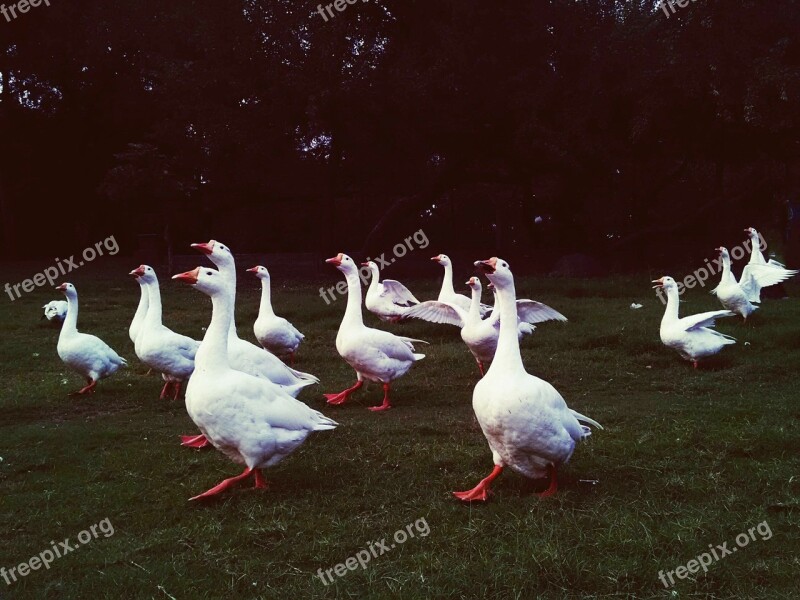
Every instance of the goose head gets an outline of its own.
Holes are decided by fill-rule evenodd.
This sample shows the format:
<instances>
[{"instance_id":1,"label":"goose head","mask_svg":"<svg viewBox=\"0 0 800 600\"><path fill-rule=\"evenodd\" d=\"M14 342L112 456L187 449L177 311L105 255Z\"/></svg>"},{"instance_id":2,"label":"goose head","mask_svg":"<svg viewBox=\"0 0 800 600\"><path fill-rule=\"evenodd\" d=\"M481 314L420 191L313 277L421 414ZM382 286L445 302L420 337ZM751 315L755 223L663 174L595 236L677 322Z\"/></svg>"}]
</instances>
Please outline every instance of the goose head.
<instances>
[{"instance_id":1,"label":"goose head","mask_svg":"<svg viewBox=\"0 0 800 600\"><path fill-rule=\"evenodd\" d=\"M452 262L448 256L444 254L439 254L439 255L432 257L431 260L436 262L442 266L452 266Z\"/></svg>"},{"instance_id":2,"label":"goose head","mask_svg":"<svg viewBox=\"0 0 800 600\"><path fill-rule=\"evenodd\" d=\"M223 293L227 290L228 283L224 276L218 270L206 267L198 267L192 270L172 276L172 279L186 283L206 294L212 297Z\"/></svg>"},{"instance_id":3,"label":"goose head","mask_svg":"<svg viewBox=\"0 0 800 600\"><path fill-rule=\"evenodd\" d=\"M471 290L481 292L482 290L482 285L478 277L473 276L465 283Z\"/></svg>"},{"instance_id":4,"label":"goose head","mask_svg":"<svg viewBox=\"0 0 800 600\"><path fill-rule=\"evenodd\" d=\"M724 247L719 247L715 249L723 259L730 259L729 251Z\"/></svg>"},{"instance_id":5,"label":"goose head","mask_svg":"<svg viewBox=\"0 0 800 600\"><path fill-rule=\"evenodd\" d=\"M674 289L677 291L677 285L675 281L672 277L668 276L664 276L657 280L653 280L652 283L654 283L653 289L661 288L668 292Z\"/></svg>"},{"instance_id":6,"label":"goose head","mask_svg":"<svg viewBox=\"0 0 800 600\"><path fill-rule=\"evenodd\" d=\"M514 279L507 262L497 257L493 257L487 260L477 261L473 264L480 269L497 289L504 289L513 284Z\"/></svg>"},{"instance_id":7,"label":"goose head","mask_svg":"<svg viewBox=\"0 0 800 600\"><path fill-rule=\"evenodd\" d=\"M259 279L262 280L270 280L270 275L266 267L259 265L246 270L252 273Z\"/></svg>"},{"instance_id":8,"label":"goose head","mask_svg":"<svg viewBox=\"0 0 800 600\"><path fill-rule=\"evenodd\" d=\"M235 264L233 255L230 249L225 245L213 239L206 243L197 243L191 244L191 247L206 255L219 268L227 267L235 269Z\"/></svg>"},{"instance_id":9,"label":"goose head","mask_svg":"<svg viewBox=\"0 0 800 600\"><path fill-rule=\"evenodd\" d=\"M143 264L138 267L128 274L132 276L140 283L157 283L157 278L156 273L152 267Z\"/></svg>"},{"instance_id":10,"label":"goose head","mask_svg":"<svg viewBox=\"0 0 800 600\"><path fill-rule=\"evenodd\" d=\"M760 236L759 235L758 231L754 228L750 227L745 229L744 232L748 234L751 239L756 239Z\"/></svg>"},{"instance_id":11,"label":"goose head","mask_svg":"<svg viewBox=\"0 0 800 600\"><path fill-rule=\"evenodd\" d=\"M357 267L355 261L347 255L343 253L339 253L336 257L328 258L325 262L334 266L346 275L353 274L357 274Z\"/></svg>"},{"instance_id":12,"label":"goose head","mask_svg":"<svg viewBox=\"0 0 800 600\"><path fill-rule=\"evenodd\" d=\"M363 267L367 267L373 275L375 275L379 273L379 269L377 265L374 261L369 261L361 263L362 268Z\"/></svg>"},{"instance_id":13,"label":"goose head","mask_svg":"<svg viewBox=\"0 0 800 600\"><path fill-rule=\"evenodd\" d=\"M63 292L66 297L70 299L74 299L77 298L77 291L74 285L67 282L68 283L63 283L55 288L55 290Z\"/></svg>"}]
</instances>

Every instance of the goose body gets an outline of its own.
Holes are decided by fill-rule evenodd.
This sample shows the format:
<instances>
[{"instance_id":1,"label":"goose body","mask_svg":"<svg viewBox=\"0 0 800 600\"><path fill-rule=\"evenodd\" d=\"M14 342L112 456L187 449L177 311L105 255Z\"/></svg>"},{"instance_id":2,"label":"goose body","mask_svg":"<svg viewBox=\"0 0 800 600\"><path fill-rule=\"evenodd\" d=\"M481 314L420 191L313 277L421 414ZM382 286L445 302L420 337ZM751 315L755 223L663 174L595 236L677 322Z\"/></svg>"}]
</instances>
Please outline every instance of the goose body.
<instances>
[{"instance_id":1,"label":"goose body","mask_svg":"<svg viewBox=\"0 0 800 600\"><path fill-rule=\"evenodd\" d=\"M786 269L783 264L773 259L766 260L762 254L761 243L763 239L759 232L752 227L745 230L750 239L751 253L750 260L743 270L741 278L741 284L749 300L757 303L761 302L760 295L760 289L776 285L798 274L797 270Z\"/></svg>"},{"instance_id":2,"label":"goose body","mask_svg":"<svg viewBox=\"0 0 800 600\"><path fill-rule=\"evenodd\" d=\"M731 270L731 262L728 250L724 246L716 249L720 254L723 265L723 269L719 285L710 292L716 295L723 307L732 312L740 315L746 320L748 316L758 309L752 302L750 298L754 297L752 288L737 281ZM744 283L745 272L743 273L743 283ZM748 277L748 281L752 281Z\"/></svg>"},{"instance_id":3,"label":"goose body","mask_svg":"<svg viewBox=\"0 0 800 600\"><path fill-rule=\"evenodd\" d=\"M444 267L444 276L442 284L437 300L452 305L457 306L465 311L469 311L471 302L469 297L455 292L453 284L453 274L452 263L448 256L443 254L439 254L431 259ZM480 304L480 314L482 317L491 310L491 306Z\"/></svg>"},{"instance_id":4,"label":"goose body","mask_svg":"<svg viewBox=\"0 0 800 600\"><path fill-rule=\"evenodd\" d=\"M233 369L273 382L282 387L295 398L303 388L320 382L315 376L295 370L286 365L272 353L240 338L235 327L235 319L231 319L229 330L228 359ZM235 300L236 276L235 263L232 252L227 246L211 239L208 243L192 244L192 247L204 254L219 268L220 273L228 279Z\"/></svg>"},{"instance_id":5,"label":"goose body","mask_svg":"<svg viewBox=\"0 0 800 600\"><path fill-rule=\"evenodd\" d=\"M135 342L135 351L137 356L143 363L161 373L165 381L160 397L165 399L171 387L173 395L173 399L177 399L182 385L194 372L194 360L200 344L198 341L175 332L162 324L162 307L159 284L155 271L150 266L140 265L132 274L148 296L147 308L144 319L138 324Z\"/></svg>"},{"instance_id":6,"label":"goose body","mask_svg":"<svg viewBox=\"0 0 800 600\"><path fill-rule=\"evenodd\" d=\"M261 280L262 292L258 317L254 324L254 334L263 348L279 356L289 355L291 363L293 361L294 355L305 336L286 319L276 315L271 304L271 282L268 270L262 266L257 266L247 270Z\"/></svg>"},{"instance_id":7,"label":"goose body","mask_svg":"<svg viewBox=\"0 0 800 600\"><path fill-rule=\"evenodd\" d=\"M194 500L218 494L236 482L254 475L256 488L267 488L261 469L276 465L298 448L311 432L335 429L337 423L297 400L279 386L269 381L232 368L228 354L229 334L234 312L234 289L229 278L220 271L209 268L199 268L173 277L191 285L211 297L213 308L212 319L196 356L194 373L186 389L186 405L188 414L210 443L234 462L246 466L242 474L225 480L207 491L192 498Z\"/></svg>"},{"instance_id":8,"label":"goose body","mask_svg":"<svg viewBox=\"0 0 800 600\"><path fill-rule=\"evenodd\" d=\"M712 329L716 319L735 315L731 310L712 311L679 318L679 296L676 283L673 278L666 276L653 282L658 287L663 288L667 295L667 304L660 328L660 337L664 345L675 350L685 359L691 361L696 369L699 360L717 354L724 346L737 343L735 339Z\"/></svg>"},{"instance_id":9,"label":"goose body","mask_svg":"<svg viewBox=\"0 0 800 600\"><path fill-rule=\"evenodd\" d=\"M55 321L62 322L65 320L68 308L68 301L51 301L43 306L43 317L50 321L57 320Z\"/></svg>"},{"instance_id":10,"label":"goose body","mask_svg":"<svg viewBox=\"0 0 800 600\"><path fill-rule=\"evenodd\" d=\"M419 300L401 283L395 280L387 279L381 282L378 266L375 262L371 261L361 264L371 270L371 281L366 293L365 302L367 309L378 316L381 320L395 322L402 318L410 307L419 304Z\"/></svg>"},{"instance_id":11,"label":"goose body","mask_svg":"<svg viewBox=\"0 0 800 600\"><path fill-rule=\"evenodd\" d=\"M456 305L437 301L427 301L409 309L405 318L417 318L431 322L452 324L461 328L461 337L473 355L478 365L481 375L485 374L485 369L493 360L499 339L500 325L500 313L496 306L492 313L482 320L480 314L482 285L477 277L473 277L466 283L472 290L469 310L465 311ZM567 321L565 317L545 304L526 299L516 301L517 311L517 335L520 340L523 335L532 333L535 329L533 324L549 320Z\"/></svg>"},{"instance_id":12,"label":"goose body","mask_svg":"<svg viewBox=\"0 0 800 600\"><path fill-rule=\"evenodd\" d=\"M415 362L423 359L425 355L415 353L414 343L427 343L422 341L395 335L388 332L364 326L361 305L361 287L356 265L350 257L340 253L337 257L326 260L344 274L348 285L348 294L346 311L336 337L336 347L339 354L356 372L358 380L354 386L338 394L326 394L329 404L343 404L355 390L361 387L365 379L383 384L384 390L384 400L380 406L369 408L374 411L382 411L390 408L389 391L391 382L406 374Z\"/></svg>"},{"instance_id":13,"label":"goose body","mask_svg":"<svg viewBox=\"0 0 800 600\"><path fill-rule=\"evenodd\" d=\"M126 361L115 352L111 347L96 336L79 332L77 328L78 306L78 298L76 288L70 283L63 283L55 289L63 292L67 298L68 308L66 317L58 338L57 349L58 355L64 363L87 379L87 384L74 394L93 393L99 380L113 375Z\"/></svg>"},{"instance_id":14,"label":"goose body","mask_svg":"<svg viewBox=\"0 0 800 600\"><path fill-rule=\"evenodd\" d=\"M500 335L494 360L486 374L473 389L473 409L492 453L494 470L474 488L464 492L454 492L455 496L464 501L486 501L491 482L507 467L524 476L535 479L550 476L550 487L541 496L552 495L557 489L556 469L570 459L577 443L589 435L591 430L580 422L602 428L598 423L570 409L562 397L551 384L527 373L523 365L519 347L516 298L513 276L506 262L497 258L477 262L495 286L500 313Z\"/></svg>"}]
</instances>

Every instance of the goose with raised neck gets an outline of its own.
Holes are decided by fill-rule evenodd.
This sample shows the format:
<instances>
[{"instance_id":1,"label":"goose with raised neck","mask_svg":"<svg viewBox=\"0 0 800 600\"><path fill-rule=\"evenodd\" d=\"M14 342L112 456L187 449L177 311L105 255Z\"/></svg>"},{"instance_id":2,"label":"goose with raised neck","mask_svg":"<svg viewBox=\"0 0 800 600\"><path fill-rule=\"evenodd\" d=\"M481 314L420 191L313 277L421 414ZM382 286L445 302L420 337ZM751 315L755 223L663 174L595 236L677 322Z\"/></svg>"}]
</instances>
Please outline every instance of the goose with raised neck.
<instances>
[{"instance_id":1,"label":"goose with raised neck","mask_svg":"<svg viewBox=\"0 0 800 600\"><path fill-rule=\"evenodd\" d=\"M731 267L731 261L729 253L727 249L722 246L716 249L719 254L722 265L722 271L719 285L710 292L716 295L723 307L741 316L746 320L749 315L759 308L752 303L749 298L745 286L739 283L733 273ZM675 315L677 315L677 299L675 305ZM743 272L743 284L745 275Z\"/></svg>"},{"instance_id":2,"label":"goose with raised neck","mask_svg":"<svg viewBox=\"0 0 800 600\"><path fill-rule=\"evenodd\" d=\"M335 429L337 423L294 398L279 386L266 379L256 377L233 368L230 358L230 328L234 314L234 297L232 281L220 271L208 267L198 268L172 277L188 284L211 297L212 303L212 318L196 356L196 370L189 382L186 392L187 413L210 443L234 462L246 466L240 475L226 479L208 490L191 498L197 500L220 494L236 483L253 475L256 488L268 488L261 469L276 465L302 445L311 432Z\"/></svg>"},{"instance_id":3,"label":"goose with raised neck","mask_svg":"<svg viewBox=\"0 0 800 600\"><path fill-rule=\"evenodd\" d=\"M75 286L70 283L63 283L54 289L64 293L67 299L68 307L66 316L59 335L57 346L57 353L63 362L86 378L88 384L71 395L94 393L98 380L111 376L127 361L116 353L111 347L96 336L79 332L77 328L78 310L78 295Z\"/></svg>"},{"instance_id":4,"label":"goose with raised neck","mask_svg":"<svg viewBox=\"0 0 800 600\"><path fill-rule=\"evenodd\" d=\"M410 307L419 304L419 300L399 281L388 279L380 280L380 271L375 261L368 261L360 265L369 269L371 274L371 280L366 293L365 304L367 309L384 321L396 322L402 319Z\"/></svg>"},{"instance_id":5,"label":"goose with raised neck","mask_svg":"<svg viewBox=\"0 0 800 600\"><path fill-rule=\"evenodd\" d=\"M342 272L347 282L348 294L345 312L336 337L336 347L339 354L356 372L357 380L353 386L339 393L325 395L329 404L338 405L344 404L354 392L362 386L364 379L381 383L384 390L384 397L381 405L369 408L373 411L383 411L391 408L390 393L390 384L409 371L414 362L424 359L425 355L415 353L413 343L428 343L423 341L395 335L385 331L366 327L363 322L361 307L361 286L355 262L347 254L340 253L335 257L327 259L327 263L332 265Z\"/></svg>"},{"instance_id":6,"label":"goose with raised neck","mask_svg":"<svg viewBox=\"0 0 800 600\"><path fill-rule=\"evenodd\" d=\"M247 270L255 275L261 282L261 295L259 313L253 327L254 333L262 347L278 356L288 356L290 364L294 363L295 354L305 336L291 323L286 319L275 314L271 299L271 277L266 267L258 265Z\"/></svg>"},{"instance_id":7,"label":"goose with raised neck","mask_svg":"<svg viewBox=\"0 0 800 600\"><path fill-rule=\"evenodd\" d=\"M470 307L470 298L462 294L456 293L453 286L453 271L451 258L444 254L440 254L431 258L431 260L444 267L444 275L441 288L437 300L439 301L458 306L463 310L468 311ZM492 307L487 305L481 304L480 309L481 317L489 312Z\"/></svg>"},{"instance_id":8,"label":"goose with raised neck","mask_svg":"<svg viewBox=\"0 0 800 600\"><path fill-rule=\"evenodd\" d=\"M520 354L517 320L516 295L513 276L506 261L496 257L475 263L496 287L497 303L500 313L500 332L494 360L486 374L476 385L473 394L473 409L491 450L494 464L493 471L472 489L462 492L454 492L455 497L466 502L487 500L492 482L508 467L528 478L537 479L549 476L549 488L539 496L549 496L557 491L557 468L569 460L578 441L590 435L590 428L580 423L602 428L597 422L569 408L561 395L547 382L527 373Z\"/></svg>"}]
</instances>

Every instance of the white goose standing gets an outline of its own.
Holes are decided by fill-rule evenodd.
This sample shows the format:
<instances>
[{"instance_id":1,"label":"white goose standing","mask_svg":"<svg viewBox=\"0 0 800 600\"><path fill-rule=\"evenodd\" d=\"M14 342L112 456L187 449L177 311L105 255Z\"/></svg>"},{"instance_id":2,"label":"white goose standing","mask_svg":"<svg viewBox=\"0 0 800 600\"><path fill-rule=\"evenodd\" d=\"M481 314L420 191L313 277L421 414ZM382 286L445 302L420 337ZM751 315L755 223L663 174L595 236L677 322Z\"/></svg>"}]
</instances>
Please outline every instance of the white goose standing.
<instances>
[{"instance_id":1,"label":"white goose standing","mask_svg":"<svg viewBox=\"0 0 800 600\"><path fill-rule=\"evenodd\" d=\"M163 325L162 316L162 304L158 279L153 268L147 265L141 265L131 273L146 291L148 298L147 310L144 318L138 328L138 333L135 340L135 351L140 360L149 367L161 373L166 382L160 394L161 399L165 398L171 388L173 400L178 398L183 382L189 378L194 370L194 361L200 342L175 332Z\"/></svg>"},{"instance_id":2,"label":"white goose standing","mask_svg":"<svg viewBox=\"0 0 800 600\"><path fill-rule=\"evenodd\" d=\"M87 379L87 385L70 395L93 393L99 380L111 376L127 361L121 357L109 346L99 338L95 336L79 332L77 328L78 308L78 297L76 289L72 283L63 283L54 289L64 292L67 299L68 307L67 314L58 338L57 349L58 354L62 361Z\"/></svg>"},{"instance_id":3,"label":"white goose standing","mask_svg":"<svg viewBox=\"0 0 800 600\"><path fill-rule=\"evenodd\" d=\"M663 288L667 296L667 304L660 328L660 336L663 344L675 350L685 359L691 361L696 369L700 359L717 354L724 346L737 343L734 338L711 329L718 318L733 316L734 312L727 310L711 311L681 318L679 316L679 295L676 281L671 277L665 276L657 280L653 280L654 288Z\"/></svg>"},{"instance_id":4,"label":"white goose standing","mask_svg":"<svg viewBox=\"0 0 800 600\"><path fill-rule=\"evenodd\" d=\"M741 283L737 281L731 270L731 260L728 250L724 246L716 249L719 253L723 268L719 285L710 292L716 295L723 307L741 316L746 320L749 315L759 308L752 303L750 298L755 296L752 286L753 279L748 275L748 266L743 273Z\"/></svg>"},{"instance_id":5,"label":"white goose standing","mask_svg":"<svg viewBox=\"0 0 800 600\"><path fill-rule=\"evenodd\" d=\"M452 263L448 256L443 254L440 254L431 258L431 260L444 267L444 275L441 288L437 300L440 302L445 302L449 304L457 306L463 310L468 311L470 307L470 298L464 295L455 292L453 284L453 274ZM480 315L483 316L493 307L481 303L480 308Z\"/></svg>"},{"instance_id":6,"label":"white goose standing","mask_svg":"<svg viewBox=\"0 0 800 600\"><path fill-rule=\"evenodd\" d=\"M365 304L368 310L377 315L381 320L395 322L403 318L409 307L419 304L419 300L401 283L395 280L384 279L381 283L379 269L376 263L371 260L360 265L371 269L371 280L365 296Z\"/></svg>"},{"instance_id":7,"label":"white goose standing","mask_svg":"<svg viewBox=\"0 0 800 600\"><path fill-rule=\"evenodd\" d=\"M743 270L741 280L749 299L753 302L760 302L760 290L782 282L796 275L799 271L787 269L783 264L771 258L767 261L762 254L761 245L763 238L755 228L748 228L744 230L750 238L751 254L749 262Z\"/></svg>"},{"instance_id":8,"label":"white goose standing","mask_svg":"<svg viewBox=\"0 0 800 600\"><path fill-rule=\"evenodd\" d=\"M262 291L258 316L253 328L255 335L261 345L267 350L279 356L289 355L290 364L294 364L294 355L305 336L286 319L276 315L271 302L271 280L269 272L264 266L257 266L247 270L255 275L261 281Z\"/></svg>"},{"instance_id":9,"label":"white goose standing","mask_svg":"<svg viewBox=\"0 0 800 600\"><path fill-rule=\"evenodd\" d=\"M486 374L476 385L473 394L473 406L475 414L492 452L494 467L491 473L470 491L454 492L454 496L464 501L487 501L491 482L507 467L531 479L550 477L549 488L539 496L548 496L557 492L557 468L569 460L577 442L589 436L591 432L582 422L602 429L599 423L570 409L560 394L547 382L527 373L522 362L519 346L516 298L514 279L507 262L495 257L488 260L476 262L495 286L500 313L500 335L494 361Z\"/></svg>"},{"instance_id":10,"label":"white goose standing","mask_svg":"<svg viewBox=\"0 0 800 600\"><path fill-rule=\"evenodd\" d=\"M391 382L405 374L415 362L423 359L426 355L415 353L413 343L428 343L423 341L395 335L388 332L364 326L361 304L361 287L356 264L349 256L341 253L325 261L344 273L348 287L348 294L346 310L336 338L336 348L340 355L356 371L357 381L353 386L337 394L325 394L329 404L339 405L344 403L354 391L363 386L363 379L383 383L384 399L381 405L368 408L373 411L382 411L392 408L389 396Z\"/></svg>"},{"instance_id":11,"label":"white goose standing","mask_svg":"<svg viewBox=\"0 0 800 600\"><path fill-rule=\"evenodd\" d=\"M196 357L196 370L189 382L186 392L187 413L211 444L236 463L245 465L244 471L239 475L225 480L203 493L191 498L195 500L214 496L253 474L256 488L267 488L261 469L276 465L300 446L311 432L335 429L337 423L297 400L273 383L233 369L229 359L230 332L234 311L234 292L229 278L215 269L199 268L173 277L189 284L211 297L213 308L211 321Z\"/></svg>"}]
</instances>

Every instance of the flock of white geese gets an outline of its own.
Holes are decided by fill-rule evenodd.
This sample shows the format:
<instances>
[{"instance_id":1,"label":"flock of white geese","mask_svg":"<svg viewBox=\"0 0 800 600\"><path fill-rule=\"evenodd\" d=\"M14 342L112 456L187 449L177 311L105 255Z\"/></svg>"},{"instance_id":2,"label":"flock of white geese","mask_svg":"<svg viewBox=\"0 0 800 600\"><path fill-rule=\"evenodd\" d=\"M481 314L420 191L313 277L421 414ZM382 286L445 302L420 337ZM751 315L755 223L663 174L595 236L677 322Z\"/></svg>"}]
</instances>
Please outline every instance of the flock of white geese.
<instances>
[{"instance_id":1,"label":"flock of white geese","mask_svg":"<svg viewBox=\"0 0 800 600\"><path fill-rule=\"evenodd\" d=\"M296 399L302 388L319 383L317 377L292 368L294 355L305 337L290 322L274 313L271 301L270 273L261 265L248 270L263 284L260 308L253 329L261 347L239 338L235 325L236 268L233 254L226 245L214 240L191 246L208 257L217 268L201 267L172 277L211 297L213 315L201 342L177 333L164 325L158 279L151 266L141 265L130 273L140 285L140 301L128 331L138 359L164 377L161 397L178 397L185 382L185 408L200 432L182 437L182 445L194 448L213 446L245 469L239 474L190 499L210 498L252 475L256 489L268 487L261 470L278 463L300 446L311 432L334 429L338 423ZM472 489L452 493L463 502L488 500L492 481L507 467L531 479L548 478L549 487L538 495L547 497L557 491L557 468L569 460L577 443L602 425L570 408L551 384L526 372L520 353L519 338L533 331L536 322L568 320L561 313L540 302L517 298L513 276L507 262L497 257L473 263L489 280L496 301L493 306L481 303L482 286L479 277L470 277L471 298L454 292L452 262L442 253L432 259L445 268L444 280L437 300L421 302L400 282L381 279L376 263L362 263L373 275L366 293L366 307L383 320L393 322L413 318L455 325L476 361L482 376L473 391L473 409L492 453L494 469ZM364 325L362 310L362 292L358 266L346 253L325 261L340 271L347 282L347 306L335 340L338 353L356 372L356 383L339 393L325 395L329 405L342 405L367 380L383 384L383 403L369 408L375 412L391 409L390 385L426 356L416 352L415 345L428 343ZM731 273L726 250L720 249L725 264L721 283L715 292L726 309L679 319L677 284L668 276L653 282L667 292L667 306L661 327L662 342L693 362L715 353L734 340L711 329L716 318L753 312L761 288L797 274L772 260L766 261L755 243L752 258L739 284ZM98 337L77 331L78 297L74 284L64 283L56 288L66 295L66 303L53 302L44 307L47 318L63 320L56 350L64 363L85 377L87 384L74 394L94 393L98 381L115 373L126 361Z\"/></svg>"}]
</instances>

